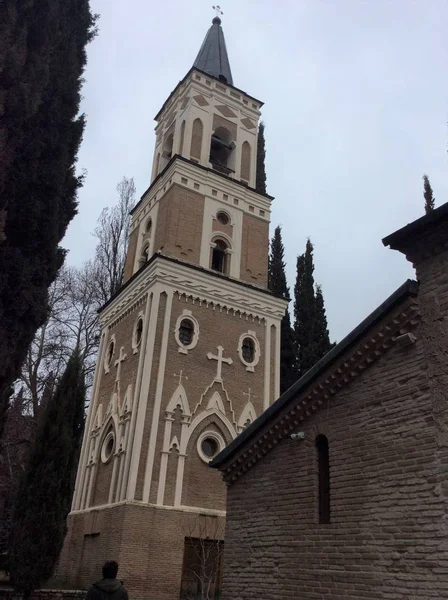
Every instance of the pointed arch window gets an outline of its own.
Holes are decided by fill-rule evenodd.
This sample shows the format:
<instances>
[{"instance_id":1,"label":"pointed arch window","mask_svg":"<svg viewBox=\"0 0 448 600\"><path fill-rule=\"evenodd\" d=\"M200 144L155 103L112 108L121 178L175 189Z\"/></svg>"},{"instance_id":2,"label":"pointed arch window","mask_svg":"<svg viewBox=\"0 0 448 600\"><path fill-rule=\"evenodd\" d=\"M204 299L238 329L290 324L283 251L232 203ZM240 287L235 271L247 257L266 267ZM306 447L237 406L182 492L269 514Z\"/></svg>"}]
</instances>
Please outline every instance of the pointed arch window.
<instances>
[{"instance_id":1,"label":"pointed arch window","mask_svg":"<svg viewBox=\"0 0 448 600\"><path fill-rule=\"evenodd\" d=\"M319 524L329 524L331 511L330 506L330 479L329 456L329 444L326 436L321 434L316 437L316 445L318 465L318 490L319 512Z\"/></svg>"}]
</instances>

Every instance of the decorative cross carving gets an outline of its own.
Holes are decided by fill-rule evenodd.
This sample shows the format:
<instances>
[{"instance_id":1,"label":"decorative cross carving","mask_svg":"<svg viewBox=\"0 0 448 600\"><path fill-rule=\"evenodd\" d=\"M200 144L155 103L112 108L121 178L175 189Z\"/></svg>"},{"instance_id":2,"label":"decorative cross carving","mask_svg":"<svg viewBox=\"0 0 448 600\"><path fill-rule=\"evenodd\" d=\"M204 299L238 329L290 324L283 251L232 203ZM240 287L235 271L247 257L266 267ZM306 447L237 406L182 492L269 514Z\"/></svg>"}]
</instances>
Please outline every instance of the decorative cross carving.
<instances>
[{"instance_id":1,"label":"decorative cross carving","mask_svg":"<svg viewBox=\"0 0 448 600\"><path fill-rule=\"evenodd\" d=\"M119 383L120 379L121 371L121 363L125 360L127 356L124 352L124 347L122 346L121 345L119 355L117 359L114 364L116 366L117 370L115 381L117 383Z\"/></svg>"},{"instance_id":2,"label":"decorative cross carving","mask_svg":"<svg viewBox=\"0 0 448 600\"><path fill-rule=\"evenodd\" d=\"M215 5L217 6L212 6L216 13L216 17L219 17L219 15L223 15L224 14L219 5Z\"/></svg>"},{"instance_id":3,"label":"decorative cross carving","mask_svg":"<svg viewBox=\"0 0 448 600\"><path fill-rule=\"evenodd\" d=\"M207 355L207 358L211 360L217 360L217 373L215 379L217 381L222 381L222 362L231 365L234 361L230 358L224 358L223 355L224 348L221 346L217 346L218 354L214 356L210 351Z\"/></svg>"},{"instance_id":4,"label":"decorative cross carving","mask_svg":"<svg viewBox=\"0 0 448 600\"><path fill-rule=\"evenodd\" d=\"M252 396L252 391L250 387L249 387L247 392L243 392L243 395L248 396L248 402L250 402L252 397L255 397L255 395Z\"/></svg>"},{"instance_id":5,"label":"decorative cross carving","mask_svg":"<svg viewBox=\"0 0 448 600\"><path fill-rule=\"evenodd\" d=\"M182 378L184 377L186 381L187 379L188 381L188 377L186 376L183 376L183 369L182 371L181 369L179 374L174 374L174 377L178 377L179 379L179 384L177 385L181 385L182 383Z\"/></svg>"}]
</instances>

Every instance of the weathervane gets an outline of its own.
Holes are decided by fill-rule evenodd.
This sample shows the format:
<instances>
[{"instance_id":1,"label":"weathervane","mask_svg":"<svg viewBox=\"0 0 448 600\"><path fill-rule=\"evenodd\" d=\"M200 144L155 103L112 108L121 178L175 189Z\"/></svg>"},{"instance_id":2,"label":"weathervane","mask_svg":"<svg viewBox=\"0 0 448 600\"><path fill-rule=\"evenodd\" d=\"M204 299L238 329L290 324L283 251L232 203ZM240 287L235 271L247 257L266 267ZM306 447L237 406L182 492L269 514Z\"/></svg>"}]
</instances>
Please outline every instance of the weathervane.
<instances>
[{"instance_id":1,"label":"weathervane","mask_svg":"<svg viewBox=\"0 0 448 600\"><path fill-rule=\"evenodd\" d=\"M224 14L219 5L215 5L217 6L212 6L216 13L216 17L219 17L219 15L223 15Z\"/></svg>"}]
</instances>

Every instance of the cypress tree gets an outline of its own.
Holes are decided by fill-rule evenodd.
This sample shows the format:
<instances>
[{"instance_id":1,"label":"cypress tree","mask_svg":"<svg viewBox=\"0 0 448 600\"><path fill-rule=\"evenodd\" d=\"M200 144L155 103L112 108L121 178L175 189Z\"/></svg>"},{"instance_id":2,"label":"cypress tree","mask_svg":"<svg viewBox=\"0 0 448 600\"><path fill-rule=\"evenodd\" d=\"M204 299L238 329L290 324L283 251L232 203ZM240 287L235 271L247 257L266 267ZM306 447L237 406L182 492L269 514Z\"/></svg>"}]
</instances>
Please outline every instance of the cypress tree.
<instances>
[{"instance_id":1,"label":"cypress tree","mask_svg":"<svg viewBox=\"0 0 448 600\"><path fill-rule=\"evenodd\" d=\"M268 281L269 289L278 296L289 299L289 289L286 281L284 255L284 248L281 235L281 227L277 226L274 232L274 235L271 241L269 261L269 273ZM295 361L293 341L293 335L289 310L287 309L281 323L280 377L280 392L282 393L294 383L295 378L294 365Z\"/></svg>"},{"instance_id":2,"label":"cypress tree","mask_svg":"<svg viewBox=\"0 0 448 600\"><path fill-rule=\"evenodd\" d=\"M28 347L37 329L45 321L47 314L47 291L63 262L65 253L59 246L69 223L76 213L76 196L83 179L75 174L75 163L85 124L84 115L78 115L83 72L86 62L85 46L95 34L95 17L90 13L89 0L29 0L25 2L9 3L3 14L1 55L3 70L2 122L0 181L0 439L3 430L12 384L19 374Z\"/></svg>"},{"instance_id":3,"label":"cypress tree","mask_svg":"<svg viewBox=\"0 0 448 600\"><path fill-rule=\"evenodd\" d=\"M66 518L69 511L75 480L75 474L84 423L85 382L82 361L79 353L76 349L68 363L54 394L47 404L39 424L35 442L31 452L28 465L21 482L15 506L10 544L10 564L12 581L16 590L24 594L26 598L52 575L61 550L66 530Z\"/></svg>"},{"instance_id":4,"label":"cypress tree","mask_svg":"<svg viewBox=\"0 0 448 600\"><path fill-rule=\"evenodd\" d=\"M316 301L315 337L318 360L324 356L335 344L330 343L328 326L321 285L317 285L315 297Z\"/></svg>"},{"instance_id":5,"label":"cypress tree","mask_svg":"<svg viewBox=\"0 0 448 600\"><path fill-rule=\"evenodd\" d=\"M318 285L315 289L314 273L313 246L309 238L306 245L305 253L299 256L297 260L297 276L294 291L294 314L295 318L294 329L294 342L296 361L296 370L299 377L303 375L317 363L328 351L333 346L330 342L322 292Z\"/></svg>"},{"instance_id":6,"label":"cypress tree","mask_svg":"<svg viewBox=\"0 0 448 600\"><path fill-rule=\"evenodd\" d=\"M425 209L426 214L434 210L435 206L435 200L430 182L428 177L425 173L423 176L424 189Z\"/></svg>"},{"instance_id":7,"label":"cypress tree","mask_svg":"<svg viewBox=\"0 0 448 600\"><path fill-rule=\"evenodd\" d=\"M263 122L260 122L258 133L257 146L256 176L256 184L255 188L258 193L266 194L266 177L265 158L266 154L265 145L265 138L264 133L265 127Z\"/></svg>"}]
</instances>

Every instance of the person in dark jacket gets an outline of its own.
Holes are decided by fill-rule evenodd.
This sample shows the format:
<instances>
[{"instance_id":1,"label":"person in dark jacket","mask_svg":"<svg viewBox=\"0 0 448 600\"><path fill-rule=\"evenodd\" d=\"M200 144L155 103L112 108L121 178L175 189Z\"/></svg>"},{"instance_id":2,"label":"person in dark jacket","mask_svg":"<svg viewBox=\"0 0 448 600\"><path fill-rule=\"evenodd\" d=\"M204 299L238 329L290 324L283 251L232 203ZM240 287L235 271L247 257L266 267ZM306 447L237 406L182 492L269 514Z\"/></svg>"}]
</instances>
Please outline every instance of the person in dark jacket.
<instances>
[{"instance_id":1,"label":"person in dark jacket","mask_svg":"<svg viewBox=\"0 0 448 600\"><path fill-rule=\"evenodd\" d=\"M114 561L107 561L102 569L103 579L90 586L87 592L86 600L129 600L128 593L122 582L117 579L116 578L118 571L118 563Z\"/></svg>"}]
</instances>

